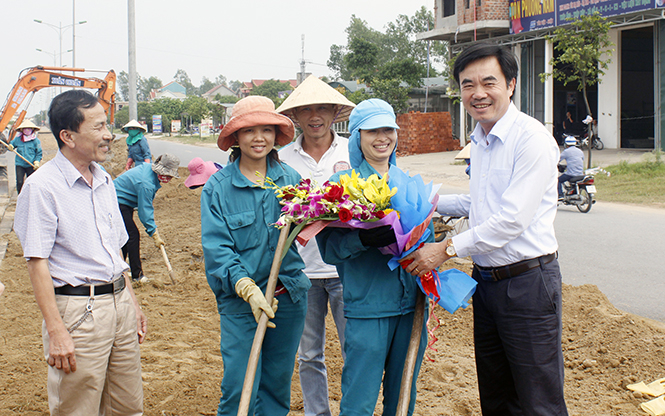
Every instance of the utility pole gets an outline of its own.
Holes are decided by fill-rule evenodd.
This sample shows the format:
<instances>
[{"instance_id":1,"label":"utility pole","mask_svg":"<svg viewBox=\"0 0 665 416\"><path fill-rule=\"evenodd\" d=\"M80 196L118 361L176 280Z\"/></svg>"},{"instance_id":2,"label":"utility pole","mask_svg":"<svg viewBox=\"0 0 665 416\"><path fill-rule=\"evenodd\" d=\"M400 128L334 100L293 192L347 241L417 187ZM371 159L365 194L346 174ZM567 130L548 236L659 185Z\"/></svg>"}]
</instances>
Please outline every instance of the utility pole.
<instances>
[{"instance_id":1,"label":"utility pole","mask_svg":"<svg viewBox=\"0 0 665 416\"><path fill-rule=\"evenodd\" d=\"M128 0L128 63L129 103L129 120L138 120L137 103L137 82L136 59L135 20L135 0Z\"/></svg>"},{"instance_id":2,"label":"utility pole","mask_svg":"<svg viewBox=\"0 0 665 416\"><path fill-rule=\"evenodd\" d=\"M301 36L301 42L302 48L301 46L302 53L302 57L300 63L300 78L298 84L298 85L304 81L305 77L305 63L304 48L305 36L303 33Z\"/></svg>"}]
</instances>

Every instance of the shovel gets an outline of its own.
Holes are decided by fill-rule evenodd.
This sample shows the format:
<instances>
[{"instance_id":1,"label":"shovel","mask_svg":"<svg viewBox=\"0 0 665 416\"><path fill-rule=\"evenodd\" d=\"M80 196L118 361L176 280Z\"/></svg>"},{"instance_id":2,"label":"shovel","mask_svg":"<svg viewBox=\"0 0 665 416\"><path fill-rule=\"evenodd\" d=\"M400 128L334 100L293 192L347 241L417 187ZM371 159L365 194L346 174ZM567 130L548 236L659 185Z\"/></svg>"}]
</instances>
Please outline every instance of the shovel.
<instances>
[{"instance_id":1,"label":"shovel","mask_svg":"<svg viewBox=\"0 0 665 416\"><path fill-rule=\"evenodd\" d=\"M258 363L259 356L261 352L262 344L269 319L267 315L263 312L259 320L251 349L241 395L237 416L247 416L248 414L252 390ZM290 226L286 226L281 229L270 273L265 296L268 305L272 305L272 303L283 256L281 256L290 230Z\"/></svg>"},{"instance_id":2,"label":"shovel","mask_svg":"<svg viewBox=\"0 0 665 416\"><path fill-rule=\"evenodd\" d=\"M37 169L33 163L29 161L19 153L19 152L14 149L10 149L8 144L6 143L2 140L0 140L0 144L1 143L11 151L13 152L31 166L34 168L32 169Z\"/></svg>"},{"instance_id":3,"label":"shovel","mask_svg":"<svg viewBox=\"0 0 665 416\"><path fill-rule=\"evenodd\" d=\"M405 362L400 389L398 405L397 406L396 416L407 416L410 402L411 387L413 379L415 366L421 338L424 319L425 304L426 300L424 293L418 290L414 315L414 320L408 349Z\"/></svg>"},{"instance_id":4,"label":"shovel","mask_svg":"<svg viewBox=\"0 0 665 416\"><path fill-rule=\"evenodd\" d=\"M160 249L162 256L167 268L171 282L171 283L175 285L176 284L175 273L174 273L165 249L165 248L164 244L160 245Z\"/></svg>"}]
</instances>

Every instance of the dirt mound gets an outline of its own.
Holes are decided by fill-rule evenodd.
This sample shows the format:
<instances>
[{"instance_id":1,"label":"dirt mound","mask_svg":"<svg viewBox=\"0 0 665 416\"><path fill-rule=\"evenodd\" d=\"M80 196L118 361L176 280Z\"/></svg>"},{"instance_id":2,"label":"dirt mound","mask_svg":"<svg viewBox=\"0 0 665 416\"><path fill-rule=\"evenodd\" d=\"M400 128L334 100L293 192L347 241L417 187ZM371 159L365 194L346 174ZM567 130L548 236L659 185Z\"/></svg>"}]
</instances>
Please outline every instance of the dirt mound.
<instances>
[{"instance_id":1,"label":"dirt mound","mask_svg":"<svg viewBox=\"0 0 665 416\"><path fill-rule=\"evenodd\" d=\"M215 415L223 366L219 350L219 320L213 295L206 282L200 242L199 200L201 190L188 190L183 183L189 171L181 167L179 179L173 180L159 191L155 200L156 221L177 278L177 285L171 285L162 257L148 236L142 231L142 251L144 270L151 282L134 288L149 321L148 338L141 348L146 415ZM575 287L564 285L563 297L564 317L563 347L566 364L566 399L572 415L640 415L639 404L648 399L624 389L628 383L665 377L665 325L617 310L594 285ZM7 287L0 304L0 415L48 415L46 372L41 339L41 314L35 302L18 238L12 233L0 237L8 239L7 255L0 270L0 278ZM418 383L417 415L480 415L476 381L472 334L472 307L450 314L437 307L434 313L440 322L434 333L438 340L423 364ZM337 413L341 396L340 386L342 363L336 332L329 319L327 352L333 413ZM122 172L127 154L123 140L113 145L114 156L105 166L114 176ZM292 388L292 415L303 415L303 408L298 376L295 370ZM461 258L449 266L469 272L471 263ZM50 143L50 157L54 154L54 145Z\"/></svg>"}]
</instances>

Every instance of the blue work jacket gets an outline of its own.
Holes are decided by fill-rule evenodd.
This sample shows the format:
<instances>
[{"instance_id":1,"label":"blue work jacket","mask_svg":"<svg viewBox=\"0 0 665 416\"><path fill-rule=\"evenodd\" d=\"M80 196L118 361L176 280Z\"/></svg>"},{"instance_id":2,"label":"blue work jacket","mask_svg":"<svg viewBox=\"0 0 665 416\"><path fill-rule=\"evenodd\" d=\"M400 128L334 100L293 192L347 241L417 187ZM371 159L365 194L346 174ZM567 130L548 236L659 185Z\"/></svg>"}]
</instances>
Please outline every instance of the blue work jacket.
<instances>
[{"instance_id":1,"label":"blue work jacket","mask_svg":"<svg viewBox=\"0 0 665 416\"><path fill-rule=\"evenodd\" d=\"M19 154L29 161L33 163L36 161L42 161L42 150L40 140L37 138L27 142L23 142L20 137L15 137L11 142L11 144ZM15 165L26 168L31 166L18 156L15 156Z\"/></svg>"},{"instance_id":2,"label":"blue work jacket","mask_svg":"<svg viewBox=\"0 0 665 416\"><path fill-rule=\"evenodd\" d=\"M381 318L408 314L414 311L417 294L420 290L414 277L399 267L391 271L387 263L393 256L382 254L378 248L365 246L361 243L357 229L327 227L317 235L317 241L323 260L336 266L343 285L344 312L347 318ZM356 171L362 179L379 173L364 159ZM337 182L339 177L344 174L351 175L351 169L334 174L329 180ZM434 242L433 225L429 224L431 235L426 242Z\"/></svg>"},{"instance_id":3,"label":"blue work jacket","mask_svg":"<svg viewBox=\"0 0 665 416\"><path fill-rule=\"evenodd\" d=\"M256 186L241 173L236 160L210 177L202 190L201 199L201 237L206 269L207 280L216 297L219 314L251 313L250 306L236 294L235 285L240 278L249 277L265 292L280 232L273 224L277 221L281 213L281 206L273 190ZM311 284L303 272L304 264L294 244L292 244L282 262L278 278L287 290L293 302L298 302L307 292ZM301 176L288 165L268 160L267 176L280 186L297 184Z\"/></svg>"},{"instance_id":4,"label":"blue work jacket","mask_svg":"<svg viewBox=\"0 0 665 416\"><path fill-rule=\"evenodd\" d=\"M128 147L128 158L132 158L136 166L139 166L144 163L145 159L152 160L151 152L149 146L145 137L144 137Z\"/></svg>"},{"instance_id":5,"label":"blue work jacket","mask_svg":"<svg viewBox=\"0 0 665 416\"><path fill-rule=\"evenodd\" d=\"M138 208L138 215L141 222L144 226L148 235L152 236L157 228L154 219L154 212L153 201L157 190L161 188L157 173L152 170L152 164L144 163L144 164L133 168L123 173L114 180L117 195L118 203L134 208Z\"/></svg>"}]
</instances>

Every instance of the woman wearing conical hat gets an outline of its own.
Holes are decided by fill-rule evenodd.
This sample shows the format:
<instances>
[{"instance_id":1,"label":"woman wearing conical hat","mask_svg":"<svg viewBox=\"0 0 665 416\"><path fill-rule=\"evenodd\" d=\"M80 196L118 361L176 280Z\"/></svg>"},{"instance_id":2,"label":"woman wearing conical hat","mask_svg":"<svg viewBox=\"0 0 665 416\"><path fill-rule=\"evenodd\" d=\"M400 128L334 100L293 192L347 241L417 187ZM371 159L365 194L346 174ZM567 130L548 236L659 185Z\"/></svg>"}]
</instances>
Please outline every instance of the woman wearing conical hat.
<instances>
[{"instance_id":1,"label":"woman wearing conical hat","mask_svg":"<svg viewBox=\"0 0 665 416\"><path fill-rule=\"evenodd\" d=\"M28 120L24 120L18 128L16 136L10 143L10 148L25 158L30 164L17 155L15 159L16 183L17 193L20 193L21 189L26 178L32 174L36 168L38 168L42 159L42 150L40 141L36 133L41 129Z\"/></svg>"},{"instance_id":2,"label":"woman wearing conical hat","mask_svg":"<svg viewBox=\"0 0 665 416\"><path fill-rule=\"evenodd\" d=\"M151 163L151 152L144 134L148 130L135 120L132 120L122 127L122 131L128 134L128 136L126 140L128 148L128 158L125 170L129 170L132 166L139 166L144 163Z\"/></svg>"}]
</instances>

